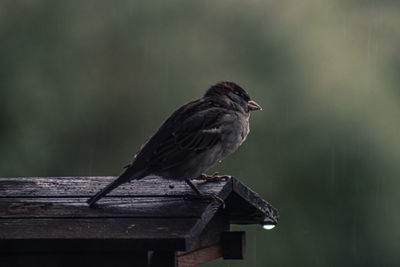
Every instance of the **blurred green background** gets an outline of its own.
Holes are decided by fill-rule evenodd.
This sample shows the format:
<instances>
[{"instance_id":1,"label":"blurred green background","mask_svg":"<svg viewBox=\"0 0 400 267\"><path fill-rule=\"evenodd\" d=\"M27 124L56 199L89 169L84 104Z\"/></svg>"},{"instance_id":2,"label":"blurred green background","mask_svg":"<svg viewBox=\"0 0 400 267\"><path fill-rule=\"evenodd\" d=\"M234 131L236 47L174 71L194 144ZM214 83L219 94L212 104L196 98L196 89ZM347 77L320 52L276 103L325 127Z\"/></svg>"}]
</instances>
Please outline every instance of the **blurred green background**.
<instances>
[{"instance_id":1,"label":"blurred green background","mask_svg":"<svg viewBox=\"0 0 400 267\"><path fill-rule=\"evenodd\" d=\"M210 85L223 80L236 81L265 109L253 114L251 120L252 131L245 144L235 153L211 170L233 175L255 190L280 210L280 224L274 230L266 231L259 226L234 226L247 231L247 257L245 261L215 261L201 266L400 266L400 167L400 5L398 1L363 1L359 0L321 1L174 1L16 1L2 0L0 8L0 177L33 176L117 175L141 145L176 108L193 99L199 98Z\"/></svg>"}]
</instances>

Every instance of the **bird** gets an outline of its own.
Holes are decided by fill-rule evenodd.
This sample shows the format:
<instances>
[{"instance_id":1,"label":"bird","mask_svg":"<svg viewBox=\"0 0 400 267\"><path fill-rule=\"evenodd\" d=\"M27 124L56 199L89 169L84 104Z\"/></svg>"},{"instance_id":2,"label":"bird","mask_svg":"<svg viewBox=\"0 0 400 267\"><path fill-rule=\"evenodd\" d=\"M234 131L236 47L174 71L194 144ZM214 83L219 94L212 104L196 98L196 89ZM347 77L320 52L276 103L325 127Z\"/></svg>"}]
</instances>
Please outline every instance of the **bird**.
<instances>
[{"instance_id":1,"label":"bird","mask_svg":"<svg viewBox=\"0 0 400 267\"><path fill-rule=\"evenodd\" d=\"M96 202L120 185L135 180L139 180L151 175L158 176L165 179L185 181L199 197L210 197L224 203L218 196L204 194L192 183L190 179L203 178L217 179L224 176L218 176L216 172L213 176L204 175L204 172L233 152L245 141L249 131L249 119L251 111L262 110L261 106L251 99L247 92L235 82L225 81L216 83L206 90L204 96L199 99L190 102L177 109L142 146L135 155L133 160L125 169L120 176L96 194L87 200L89 207L93 206Z\"/></svg>"}]
</instances>

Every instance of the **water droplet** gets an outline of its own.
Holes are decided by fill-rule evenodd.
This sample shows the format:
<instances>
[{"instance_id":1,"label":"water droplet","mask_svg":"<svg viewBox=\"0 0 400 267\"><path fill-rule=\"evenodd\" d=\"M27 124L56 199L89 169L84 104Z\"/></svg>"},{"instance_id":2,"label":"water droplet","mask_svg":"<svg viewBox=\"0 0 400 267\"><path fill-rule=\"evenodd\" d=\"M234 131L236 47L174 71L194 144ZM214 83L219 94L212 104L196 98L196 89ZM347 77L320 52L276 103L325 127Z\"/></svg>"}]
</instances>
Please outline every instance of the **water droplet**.
<instances>
[{"instance_id":1,"label":"water droplet","mask_svg":"<svg viewBox=\"0 0 400 267\"><path fill-rule=\"evenodd\" d=\"M274 224L264 224L263 227L263 229L267 230L271 230L271 229L275 228L276 225Z\"/></svg>"},{"instance_id":2,"label":"water droplet","mask_svg":"<svg viewBox=\"0 0 400 267\"><path fill-rule=\"evenodd\" d=\"M276 228L274 227L278 224L277 223L276 219L268 217L269 216L266 216L263 221L262 224L263 229L268 230L272 230L270 229Z\"/></svg>"}]
</instances>

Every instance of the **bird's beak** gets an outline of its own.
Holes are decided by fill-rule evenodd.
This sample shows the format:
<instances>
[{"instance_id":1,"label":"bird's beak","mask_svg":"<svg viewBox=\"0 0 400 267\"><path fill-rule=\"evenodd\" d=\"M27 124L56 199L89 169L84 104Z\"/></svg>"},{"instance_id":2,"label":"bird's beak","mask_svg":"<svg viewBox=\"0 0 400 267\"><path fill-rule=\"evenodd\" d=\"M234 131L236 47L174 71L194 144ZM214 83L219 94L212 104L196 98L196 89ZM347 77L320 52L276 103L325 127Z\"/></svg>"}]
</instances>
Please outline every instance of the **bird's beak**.
<instances>
[{"instance_id":1,"label":"bird's beak","mask_svg":"<svg viewBox=\"0 0 400 267\"><path fill-rule=\"evenodd\" d=\"M249 109L250 110L262 110L262 107L254 101L252 100L251 100L247 102Z\"/></svg>"}]
</instances>

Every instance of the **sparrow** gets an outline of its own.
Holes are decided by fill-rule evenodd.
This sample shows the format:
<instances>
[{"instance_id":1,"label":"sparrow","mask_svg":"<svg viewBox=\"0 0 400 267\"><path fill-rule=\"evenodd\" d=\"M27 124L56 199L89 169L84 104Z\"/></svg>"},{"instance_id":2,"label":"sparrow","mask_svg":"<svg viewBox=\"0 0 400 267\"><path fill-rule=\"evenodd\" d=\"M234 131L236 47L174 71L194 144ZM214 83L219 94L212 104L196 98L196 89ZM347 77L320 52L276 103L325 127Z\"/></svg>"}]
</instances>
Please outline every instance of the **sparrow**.
<instances>
[{"instance_id":1,"label":"sparrow","mask_svg":"<svg viewBox=\"0 0 400 267\"><path fill-rule=\"evenodd\" d=\"M245 141L249 131L249 119L251 111L262 110L261 106L250 98L247 92L235 83L226 81L217 83L209 88L202 98L185 104L173 113L149 139L136 154L131 164L129 164L120 176L92 197L87 202L91 207L101 198L120 185L129 181L142 179L148 176L153 175L167 179L184 181L195 191L198 196L209 196L201 193L190 180L200 177L210 177L202 173L234 151ZM221 201L220 197L212 196L211 197Z\"/></svg>"}]
</instances>

